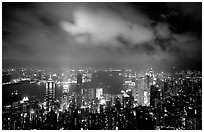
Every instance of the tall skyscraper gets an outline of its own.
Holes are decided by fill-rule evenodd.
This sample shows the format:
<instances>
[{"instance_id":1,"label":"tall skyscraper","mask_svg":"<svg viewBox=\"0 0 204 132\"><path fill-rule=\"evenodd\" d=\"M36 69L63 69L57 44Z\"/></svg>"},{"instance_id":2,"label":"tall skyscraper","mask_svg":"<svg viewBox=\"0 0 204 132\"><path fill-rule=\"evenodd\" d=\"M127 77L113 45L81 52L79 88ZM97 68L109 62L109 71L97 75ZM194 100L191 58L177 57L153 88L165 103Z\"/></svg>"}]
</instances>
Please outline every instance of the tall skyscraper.
<instances>
[{"instance_id":1,"label":"tall skyscraper","mask_svg":"<svg viewBox=\"0 0 204 132\"><path fill-rule=\"evenodd\" d=\"M140 77L139 75L138 82L138 98L137 102L138 100L138 105L147 106L151 105L150 104L150 91L149 80L149 76L147 75L143 76L142 74Z\"/></svg>"},{"instance_id":2,"label":"tall skyscraper","mask_svg":"<svg viewBox=\"0 0 204 132\"><path fill-rule=\"evenodd\" d=\"M77 86L76 95L77 93L76 97L76 101L77 105L76 105L79 109L81 107L82 101L82 89L81 91L82 83L82 75L83 74L79 73L77 75Z\"/></svg>"},{"instance_id":3,"label":"tall skyscraper","mask_svg":"<svg viewBox=\"0 0 204 132\"><path fill-rule=\"evenodd\" d=\"M46 85L46 102L47 108L49 111L51 107L51 103L54 101L56 92L56 87L54 82L51 77L51 74L50 77L47 82Z\"/></svg>"},{"instance_id":4,"label":"tall skyscraper","mask_svg":"<svg viewBox=\"0 0 204 132\"><path fill-rule=\"evenodd\" d=\"M80 85L82 84L82 75L83 74L79 73L77 75L77 84Z\"/></svg>"},{"instance_id":5,"label":"tall skyscraper","mask_svg":"<svg viewBox=\"0 0 204 132\"><path fill-rule=\"evenodd\" d=\"M160 99L160 92L158 91L158 87L157 87L153 85L151 86L150 95L150 106L156 107L159 99Z\"/></svg>"},{"instance_id":6,"label":"tall skyscraper","mask_svg":"<svg viewBox=\"0 0 204 132\"><path fill-rule=\"evenodd\" d=\"M143 76L139 76L138 81L138 97L137 102L138 100L138 105L145 105L143 104L144 102L144 77Z\"/></svg>"},{"instance_id":7,"label":"tall skyscraper","mask_svg":"<svg viewBox=\"0 0 204 132\"><path fill-rule=\"evenodd\" d=\"M42 80L42 73L40 71L38 74L38 79L41 80Z\"/></svg>"},{"instance_id":8,"label":"tall skyscraper","mask_svg":"<svg viewBox=\"0 0 204 132\"><path fill-rule=\"evenodd\" d=\"M150 82L149 81L150 86L153 85L153 81L154 73L152 69L152 67L149 72Z\"/></svg>"},{"instance_id":9,"label":"tall skyscraper","mask_svg":"<svg viewBox=\"0 0 204 132\"><path fill-rule=\"evenodd\" d=\"M63 94L62 97L62 109L68 109L68 102L69 104L68 98L69 88L70 84L68 83L67 83L63 85L62 94Z\"/></svg>"},{"instance_id":10,"label":"tall skyscraper","mask_svg":"<svg viewBox=\"0 0 204 132\"><path fill-rule=\"evenodd\" d=\"M149 75L145 75L145 82L144 86L145 84L144 93L144 105L149 106L150 104L150 80L151 80Z\"/></svg>"},{"instance_id":11,"label":"tall skyscraper","mask_svg":"<svg viewBox=\"0 0 204 132\"><path fill-rule=\"evenodd\" d=\"M103 88L96 88L96 98L98 98L99 99L102 94L103 96Z\"/></svg>"},{"instance_id":12,"label":"tall skyscraper","mask_svg":"<svg viewBox=\"0 0 204 132\"><path fill-rule=\"evenodd\" d=\"M11 117L13 130L15 130L17 125L18 127L20 124L20 117L21 117L20 115L22 110L21 109L21 96L19 92L20 91L15 90L17 91L12 92L11 95Z\"/></svg>"}]
</instances>

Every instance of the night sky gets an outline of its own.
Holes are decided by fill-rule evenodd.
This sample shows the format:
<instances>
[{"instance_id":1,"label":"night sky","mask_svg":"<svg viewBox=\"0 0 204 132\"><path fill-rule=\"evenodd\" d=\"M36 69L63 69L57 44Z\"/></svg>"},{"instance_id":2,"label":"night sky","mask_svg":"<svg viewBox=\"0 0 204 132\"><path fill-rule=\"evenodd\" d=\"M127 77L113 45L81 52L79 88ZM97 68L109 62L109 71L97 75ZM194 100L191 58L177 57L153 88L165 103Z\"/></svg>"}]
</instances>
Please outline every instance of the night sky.
<instances>
[{"instance_id":1,"label":"night sky","mask_svg":"<svg viewBox=\"0 0 204 132\"><path fill-rule=\"evenodd\" d=\"M36 66L56 67L73 66L108 66L121 67L125 66L138 69L153 68L159 70L170 70L174 65L178 69L202 69L202 3L151 3L10 3L2 2L2 63L3 67Z\"/></svg>"}]
</instances>

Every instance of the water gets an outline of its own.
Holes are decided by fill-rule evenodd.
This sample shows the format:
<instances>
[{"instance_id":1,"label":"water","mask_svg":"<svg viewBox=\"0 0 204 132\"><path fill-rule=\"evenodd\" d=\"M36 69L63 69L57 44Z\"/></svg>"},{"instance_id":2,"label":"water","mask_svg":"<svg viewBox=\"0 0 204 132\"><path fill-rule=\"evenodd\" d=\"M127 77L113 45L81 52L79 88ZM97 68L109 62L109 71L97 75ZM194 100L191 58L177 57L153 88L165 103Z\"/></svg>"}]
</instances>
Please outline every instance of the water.
<instances>
[{"instance_id":1,"label":"water","mask_svg":"<svg viewBox=\"0 0 204 132\"><path fill-rule=\"evenodd\" d=\"M3 85L2 88L2 105L4 106L9 104L10 102L11 93L15 90L18 90L19 91L21 95L21 100L24 96L28 96L28 97L31 101L37 99L39 99L41 102L44 101L44 100L46 96L45 92L46 92L45 84L38 85L34 83L30 84L29 82L22 82L18 84L11 84ZM58 100L60 98L62 94L61 92L61 88L59 87L57 87L56 90L56 96Z\"/></svg>"}]
</instances>

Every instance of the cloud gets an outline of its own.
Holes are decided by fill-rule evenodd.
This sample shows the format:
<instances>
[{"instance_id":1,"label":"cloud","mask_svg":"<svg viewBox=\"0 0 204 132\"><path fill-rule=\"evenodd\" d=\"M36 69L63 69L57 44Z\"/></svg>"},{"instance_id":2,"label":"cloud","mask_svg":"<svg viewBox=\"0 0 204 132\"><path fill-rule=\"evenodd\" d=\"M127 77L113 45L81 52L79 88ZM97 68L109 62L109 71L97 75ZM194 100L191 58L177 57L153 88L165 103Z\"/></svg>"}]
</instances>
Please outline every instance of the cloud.
<instances>
[{"instance_id":1,"label":"cloud","mask_svg":"<svg viewBox=\"0 0 204 132\"><path fill-rule=\"evenodd\" d=\"M139 44L151 41L153 40L153 32L151 28L138 23L134 23L125 19L123 19L121 15L114 12L110 9L105 11L106 10L99 9L96 11L94 11L90 9L85 8L81 8L76 11L75 11L73 15L74 19L74 23L70 23L66 21L62 21L61 24L62 28L67 32L75 37L77 43L82 44L102 45L106 45L112 47L112 46L116 47L120 47L121 45L116 38L121 37L126 40L133 44ZM139 17L135 16L137 20L138 19L142 19Z\"/></svg>"},{"instance_id":2,"label":"cloud","mask_svg":"<svg viewBox=\"0 0 204 132\"><path fill-rule=\"evenodd\" d=\"M155 31L155 36L161 39L168 39L171 35L172 32L170 31L169 26L167 23L158 23L153 27Z\"/></svg>"},{"instance_id":3,"label":"cloud","mask_svg":"<svg viewBox=\"0 0 204 132\"><path fill-rule=\"evenodd\" d=\"M187 17L190 16L191 18L190 22L191 21L199 21L203 18L201 17L202 15L202 3L200 2L192 2L176 3L171 2L166 4L168 5L168 6L177 10L181 16Z\"/></svg>"},{"instance_id":4,"label":"cloud","mask_svg":"<svg viewBox=\"0 0 204 132\"><path fill-rule=\"evenodd\" d=\"M53 63L76 64L91 64L108 65L112 64L123 65L138 65L145 66L158 64L161 67L169 66L175 64L183 65L179 62L185 62L185 65L196 62L202 59L202 47L201 38L195 35L193 30L187 31L192 28L181 29L177 27L183 27L178 24L175 28L179 31L174 31L174 27L177 23L177 21L173 24L168 21L170 17L176 15L168 14L169 7L166 7L166 11L160 14L160 12L163 8L160 9L152 8L157 11L150 13L153 9L147 10L151 15L154 14L153 18L144 10L136 6L124 3L35 3L32 8L14 8L9 8L9 12L7 13L3 10L4 16L10 14L9 17L3 17L3 41L2 46L4 59L11 58L15 59L19 58L27 60L40 60L40 63L48 63L48 61ZM161 21L159 21L161 16L169 16ZM184 23L178 19L172 19L177 20L182 24ZM150 3L147 8L152 7ZM140 6L141 7L147 6L145 4ZM187 25L189 27L187 20Z\"/></svg>"}]
</instances>

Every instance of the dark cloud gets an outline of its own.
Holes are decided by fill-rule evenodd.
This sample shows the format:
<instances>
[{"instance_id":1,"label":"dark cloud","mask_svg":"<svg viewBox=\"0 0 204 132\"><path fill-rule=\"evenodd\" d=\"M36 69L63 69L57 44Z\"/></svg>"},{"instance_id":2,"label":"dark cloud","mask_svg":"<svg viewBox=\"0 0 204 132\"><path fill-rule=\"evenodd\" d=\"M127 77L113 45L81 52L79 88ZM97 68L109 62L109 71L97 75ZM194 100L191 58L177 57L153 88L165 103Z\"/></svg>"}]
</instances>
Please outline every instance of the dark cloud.
<instances>
[{"instance_id":1,"label":"dark cloud","mask_svg":"<svg viewBox=\"0 0 204 132\"><path fill-rule=\"evenodd\" d=\"M190 32L194 32L195 33L199 36L201 36L202 32L202 3L200 2L188 2L184 3L167 3L168 7L172 9L171 15L169 15L168 22L174 26L174 31L178 33Z\"/></svg>"},{"instance_id":2,"label":"dark cloud","mask_svg":"<svg viewBox=\"0 0 204 132\"><path fill-rule=\"evenodd\" d=\"M175 64L182 68L192 68L192 63L199 64L202 62L202 46L201 39L202 15L201 11L202 7L201 3L193 3L192 5L188 3L4 3L2 15L2 33L3 41L2 45L3 55L3 66L7 66L11 64L21 62L22 64L41 65L44 63L51 65L110 65L141 67L162 67L167 69ZM196 13L198 15L192 15Z\"/></svg>"}]
</instances>

